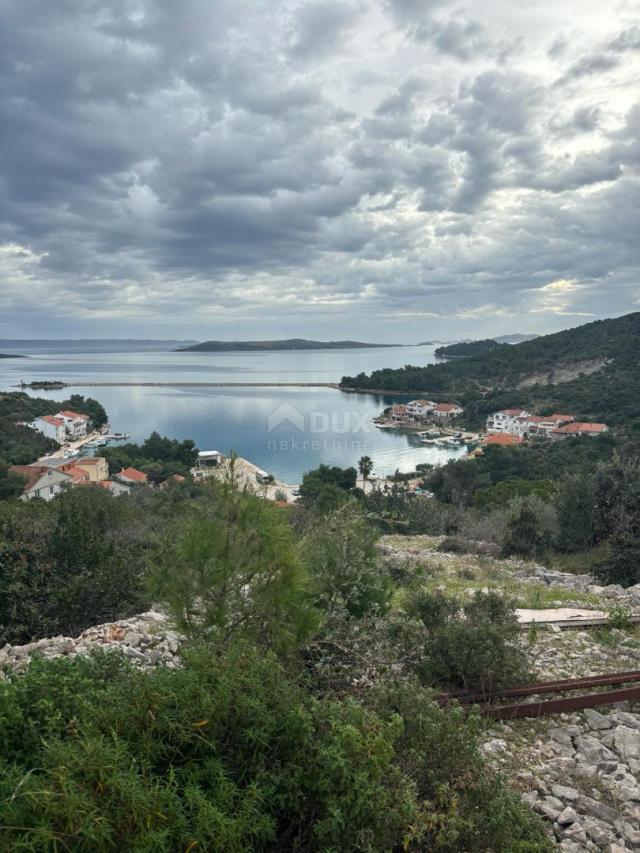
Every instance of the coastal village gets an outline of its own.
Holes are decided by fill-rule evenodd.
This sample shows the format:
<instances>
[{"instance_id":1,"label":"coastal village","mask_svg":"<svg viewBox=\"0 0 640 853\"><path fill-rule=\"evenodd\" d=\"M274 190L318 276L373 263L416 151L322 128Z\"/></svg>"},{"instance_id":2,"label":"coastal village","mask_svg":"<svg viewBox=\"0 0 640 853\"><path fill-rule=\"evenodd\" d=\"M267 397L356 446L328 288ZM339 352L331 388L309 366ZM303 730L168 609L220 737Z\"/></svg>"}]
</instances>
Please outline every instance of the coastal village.
<instances>
[{"instance_id":1,"label":"coastal village","mask_svg":"<svg viewBox=\"0 0 640 853\"><path fill-rule=\"evenodd\" d=\"M129 493L133 487L149 487L153 485L146 472L127 466L111 477L106 458L96 455L84 455L87 450L92 452L110 442L129 438L125 433L110 433L108 427L91 431L89 416L65 409L53 415L43 415L23 425L35 430L58 443L59 449L55 455L45 456L28 465L12 465L10 471L25 477L22 500L38 498L48 501L53 500L64 488L92 485L105 489L115 496ZM257 490L272 500L285 498L287 503L296 501L298 489L296 485L283 484L267 472L245 459L233 457L234 475L240 488ZM228 473L231 460L218 450L201 450L190 473L195 481L213 477L223 477ZM185 476L173 474L158 487L166 488L170 482L184 482Z\"/></svg>"},{"instance_id":2,"label":"coastal village","mask_svg":"<svg viewBox=\"0 0 640 853\"><path fill-rule=\"evenodd\" d=\"M597 436L609 430L606 424L577 421L573 414L560 413L537 415L525 409L516 408L500 410L487 416L485 432L471 432L458 428L457 420L464 414L464 408L456 403L416 399L404 404L394 404L373 420L379 429L396 429L417 434L421 444L447 450L466 449L468 457L478 456L488 445L515 446L527 441L560 440L575 436ZM127 494L134 486L151 486L148 475L140 470L128 466L110 477L107 459L96 455L84 455L87 450L94 451L112 441L128 438L124 433L110 433L107 427L91 432L89 416L70 410L63 410L53 415L43 415L25 425L56 441L60 445L59 455L43 457L30 464L12 466L11 471L26 478L22 497L26 500L36 498L51 500L66 487L97 485L115 495ZM235 475L240 486L260 492L267 498L293 504L299 495L299 485L283 483L248 460L237 457L234 461ZM226 476L231 460L218 450L199 451L196 462L190 473L194 480ZM378 477L374 475L358 483L363 489L388 488L397 483L397 477ZM418 471L413 479L404 479L404 487L412 493L430 495L420 488L421 477ZM170 479L177 481L185 480L182 475L174 474Z\"/></svg>"},{"instance_id":3,"label":"coastal village","mask_svg":"<svg viewBox=\"0 0 640 853\"><path fill-rule=\"evenodd\" d=\"M467 446L470 457L481 453L484 447L491 445L513 446L531 440L560 440L574 436L597 436L609 430L605 423L580 422L573 414L556 413L549 415L536 415L525 409L504 409L491 414L486 418L486 431L478 433L456 430L452 423L465 412L462 406L449 402L436 402L424 399L417 399L404 404L394 404L374 420L381 429L403 429L416 432L420 436L422 444L443 447ZM425 430L427 424L435 428Z\"/></svg>"}]
</instances>

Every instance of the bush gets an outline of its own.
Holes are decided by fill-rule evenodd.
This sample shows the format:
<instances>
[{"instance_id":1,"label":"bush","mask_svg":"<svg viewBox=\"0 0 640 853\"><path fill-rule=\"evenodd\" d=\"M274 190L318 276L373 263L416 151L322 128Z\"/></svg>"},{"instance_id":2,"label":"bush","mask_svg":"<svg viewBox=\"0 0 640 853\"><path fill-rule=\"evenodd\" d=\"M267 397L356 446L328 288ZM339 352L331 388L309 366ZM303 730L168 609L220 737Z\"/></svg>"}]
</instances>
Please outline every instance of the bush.
<instances>
[{"instance_id":1,"label":"bush","mask_svg":"<svg viewBox=\"0 0 640 853\"><path fill-rule=\"evenodd\" d=\"M540 557L545 550L557 539L557 518L554 507L541 499L532 496L521 499L516 498L509 507L510 514L503 544L503 552L505 556Z\"/></svg>"},{"instance_id":2,"label":"bush","mask_svg":"<svg viewBox=\"0 0 640 853\"><path fill-rule=\"evenodd\" d=\"M451 851L493 851L497 853L549 853L553 848L546 836L541 822L485 763L478 750L479 736L485 726L476 715L467 716L460 708L441 709L434 701L430 692L414 682L394 683L387 682L372 691L368 701L377 713L384 717L392 713L399 714L404 722L402 733L396 742L397 762L402 771L416 783L416 795L423 804L428 803L419 825L423 832L419 849L447 853Z\"/></svg>"},{"instance_id":3,"label":"bush","mask_svg":"<svg viewBox=\"0 0 640 853\"><path fill-rule=\"evenodd\" d=\"M438 545L436 550L442 553L465 554L473 550L469 543L457 537L445 537Z\"/></svg>"},{"instance_id":4,"label":"bush","mask_svg":"<svg viewBox=\"0 0 640 853\"><path fill-rule=\"evenodd\" d=\"M149 532L140 537L138 516L126 501L115 498L102 489L84 487L65 492L49 504L43 502L15 503L0 502L0 625L0 645L6 642L17 644L53 634L76 635L89 626L130 615L144 609L148 604L144 583Z\"/></svg>"},{"instance_id":5,"label":"bush","mask_svg":"<svg viewBox=\"0 0 640 853\"><path fill-rule=\"evenodd\" d=\"M411 836L418 810L410 783L393 764L394 744L403 729L399 715L385 721L351 701L340 703L315 699L289 680L272 655L241 645L222 655L208 647L188 653L183 670L135 671L109 654L92 660L41 662L11 682L0 684L0 845L3 849L92 851L96 850L177 851L322 850L389 851Z\"/></svg>"},{"instance_id":6,"label":"bush","mask_svg":"<svg viewBox=\"0 0 640 853\"><path fill-rule=\"evenodd\" d=\"M640 583L640 538L630 535L623 534L612 537L608 546L608 555L599 563L594 566L593 575L604 584L619 584L626 587Z\"/></svg>"},{"instance_id":7,"label":"bush","mask_svg":"<svg viewBox=\"0 0 640 853\"><path fill-rule=\"evenodd\" d=\"M414 664L415 670L426 685L487 696L496 690L526 680L528 673L527 659L520 642L521 633L511 603L495 593L477 592L471 600L462 602L439 592L434 593L421 588L410 594L405 607L407 614L421 622L424 627L423 644Z\"/></svg>"},{"instance_id":8,"label":"bush","mask_svg":"<svg viewBox=\"0 0 640 853\"><path fill-rule=\"evenodd\" d=\"M310 572L317 605L330 616L344 608L350 616L359 617L371 612L384 613L388 608L392 590L391 580L387 572L381 568L376 550L377 534L364 518L357 504L352 503L311 524L303 540L305 562Z\"/></svg>"}]
</instances>

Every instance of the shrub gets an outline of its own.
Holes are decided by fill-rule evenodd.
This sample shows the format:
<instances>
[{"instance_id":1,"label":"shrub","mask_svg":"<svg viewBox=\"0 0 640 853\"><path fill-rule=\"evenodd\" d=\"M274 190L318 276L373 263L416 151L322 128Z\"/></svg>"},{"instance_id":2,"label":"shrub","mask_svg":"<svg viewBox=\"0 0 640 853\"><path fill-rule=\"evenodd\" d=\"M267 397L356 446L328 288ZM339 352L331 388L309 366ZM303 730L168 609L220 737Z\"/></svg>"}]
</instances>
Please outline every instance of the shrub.
<instances>
[{"instance_id":1,"label":"shrub","mask_svg":"<svg viewBox=\"0 0 640 853\"><path fill-rule=\"evenodd\" d=\"M91 625L130 615L145 608L148 603L143 582L146 566L146 542L137 535L138 517L127 502L115 498L102 489L87 487L68 491L49 504L43 502L15 503L0 502L0 608L0 643L24 644L33 638L59 634L75 635Z\"/></svg>"},{"instance_id":2,"label":"shrub","mask_svg":"<svg viewBox=\"0 0 640 853\"><path fill-rule=\"evenodd\" d=\"M605 584L619 584L626 587L640 583L640 538L630 535L622 535L613 536L609 542L608 555L599 563L594 566L593 571L595 577Z\"/></svg>"},{"instance_id":3,"label":"shrub","mask_svg":"<svg viewBox=\"0 0 640 853\"><path fill-rule=\"evenodd\" d=\"M418 824L423 833L418 849L448 853L452 851L493 851L497 853L549 853L553 848L547 838L541 822L486 764L478 749L479 737L485 726L476 715L467 716L460 708L441 709L434 701L431 692L410 680L404 683L387 682L374 689L368 701L377 713L384 717L394 712L402 717L404 724L401 734L395 744L398 765L415 783L417 796L424 809Z\"/></svg>"},{"instance_id":4,"label":"shrub","mask_svg":"<svg viewBox=\"0 0 640 853\"><path fill-rule=\"evenodd\" d=\"M419 656L415 660L414 667L425 684L450 689L460 689L466 692L488 695L498 689L527 679L528 671L526 655L520 643L521 634L511 603L496 593L477 592L471 600L461 601L438 592L431 592L421 588L411 593L405 608L408 615L419 620L424 627L424 636Z\"/></svg>"},{"instance_id":5,"label":"shrub","mask_svg":"<svg viewBox=\"0 0 640 853\"><path fill-rule=\"evenodd\" d=\"M392 590L392 583L388 574L380 565L376 549L377 534L364 518L357 504L352 503L310 525L303 540L305 562L309 569L318 607L331 615L344 608L350 616L359 617L373 610L381 614L387 611Z\"/></svg>"},{"instance_id":6,"label":"shrub","mask_svg":"<svg viewBox=\"0 0 640 853\"><path fill-rule=\"evenodd\" d=\"M444 553L463 554L468 553L474 549L470 547L470 543L466 542L459 538L450 536L442 540L437 547L437 551Z\"/></svg>"},{"instance_id":7,"label":"shrub","mask_svg":"<svg viewBox=\"0 0 640 853\"><path fill-rule=\"evenodd\" d=\"M503 544L503 552L505 556L517 555L527 557L538 557L557 539L557 520L554 507L538 498L532 496L522 499L515 499L510 506L510 514Z\"/></svg>"},{"instance_id":8,"label":"shrub","mask_svg":"<svg viewBox=\"0 0 640 853\"><path fill-rule=\"evenodd\" d=\"M393 763L394 744L403 729L399 715L384 720L351 701L339 703L314 698L290 680L273 656L241 644L221 655L209 647L189 653L181 670L136 671L107 654L96 659L35 663L25 675L0 684L0 847L15 850L131 850L155 852L183 850L237 851L286 849L388 851L410 837L418 810L411 785Z\"/></svg>"}]
</instances>

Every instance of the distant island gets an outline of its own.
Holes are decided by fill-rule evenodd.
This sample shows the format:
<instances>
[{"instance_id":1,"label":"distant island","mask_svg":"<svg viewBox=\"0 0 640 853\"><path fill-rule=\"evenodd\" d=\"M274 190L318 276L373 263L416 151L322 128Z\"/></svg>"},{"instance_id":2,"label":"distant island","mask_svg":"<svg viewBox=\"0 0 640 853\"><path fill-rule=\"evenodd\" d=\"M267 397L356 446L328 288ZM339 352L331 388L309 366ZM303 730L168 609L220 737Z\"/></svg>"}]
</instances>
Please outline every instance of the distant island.
<instances>
[{"instance_id":1,"label":"distant island","mask_svg":"<svg viewBox=\"0 0 640 853\"><path fill-rule=\"evenodd\" d=\"M25 358L26 356L15 354L10 354L0 353L0 358Z\"/></svg>"},{"instance_id":2,"label":"distant island","mask_svg":"<svg viewBox=\"0 0 640 853\"><path fill-rule=\"evenodd\" d=\"M390 347L399 346L395 344L369 343L349 340L337 341L317 341L294 338L285 340L247 341L208 341L173 350L177 352L245 352L268 351L313 350L355 349Z\"/></svg>"}]
</instances>

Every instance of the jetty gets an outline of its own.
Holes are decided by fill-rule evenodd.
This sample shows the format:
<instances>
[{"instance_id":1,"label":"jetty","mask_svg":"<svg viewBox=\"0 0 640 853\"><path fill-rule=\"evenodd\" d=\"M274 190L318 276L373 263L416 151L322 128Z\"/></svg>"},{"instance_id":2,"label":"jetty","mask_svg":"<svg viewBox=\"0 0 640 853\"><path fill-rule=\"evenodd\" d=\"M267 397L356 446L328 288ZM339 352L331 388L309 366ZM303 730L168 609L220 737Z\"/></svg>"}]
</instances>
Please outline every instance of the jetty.
<instances>
[{"instance_id":1,"label":"jetty","mask_svg":"<svg viewBox=\"0 0 640 853\"><path fill-rule=\"evenodd\" d=\"M224 388L283 387L307 387L330 388L341 390L339 383L331 382L262 382L258 381L236 382L225 382L203 381L198 382L177 380L170 382L137 381L133 382L125 381L89 381L80 380L71 382L56 383L56 388L79 387L194 387ZM23 383L13 387L27 387Z\"/></svg>"}]
</instances>

